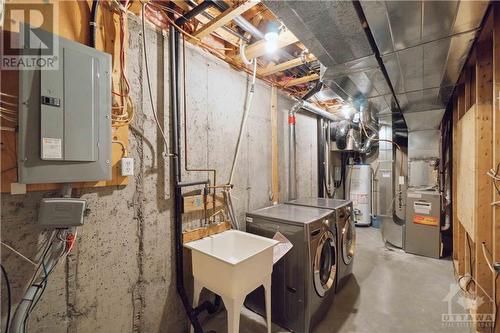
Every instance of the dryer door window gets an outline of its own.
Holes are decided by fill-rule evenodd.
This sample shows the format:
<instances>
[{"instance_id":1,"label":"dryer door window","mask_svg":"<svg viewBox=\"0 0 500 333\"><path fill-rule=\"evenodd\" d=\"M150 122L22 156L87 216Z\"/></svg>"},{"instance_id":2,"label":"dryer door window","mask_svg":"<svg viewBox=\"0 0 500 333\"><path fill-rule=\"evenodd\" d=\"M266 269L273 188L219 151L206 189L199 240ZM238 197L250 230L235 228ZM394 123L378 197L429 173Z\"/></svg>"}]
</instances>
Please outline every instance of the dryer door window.
<instances>
[{"instance_id":1,"label":"dryer door window","mask_svg":"<svg viewBox=\"0 0 500 333\"><path fill-rule=\"evenodd\" d=\"M329 230L323 234L320 240L315 254L313 276L314 284L317 294L322 297L334 286L336 273L336 256L335 237Z\"/></svg>"},{"instance_id":2,"label":"dryer door window","mask_svg":"<svg viewBox=\"0 0 500 333\"><path fill-rule=\"evenodd\" d=\"M353 222L351 218L347 219L343 229L342 230L341 240L342 240L341 247L342 245L342 254L343 260L346 265L350 264L352 260L354 255L355 243L355 228Z\"/></svg>"}]
</instances>

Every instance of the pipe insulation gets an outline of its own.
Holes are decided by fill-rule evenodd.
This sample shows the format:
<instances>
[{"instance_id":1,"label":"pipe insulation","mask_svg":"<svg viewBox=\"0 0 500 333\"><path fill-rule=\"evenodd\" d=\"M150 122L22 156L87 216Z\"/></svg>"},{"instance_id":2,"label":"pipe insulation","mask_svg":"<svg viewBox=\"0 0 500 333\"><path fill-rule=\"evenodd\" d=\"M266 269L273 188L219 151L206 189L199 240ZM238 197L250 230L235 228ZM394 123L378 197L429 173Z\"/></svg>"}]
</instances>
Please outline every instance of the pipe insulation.
<instances>
[{"instance_id":1,"label":"pipe insulation","mask_svg":"<svg viewBox=\"0 0 500 333\"><path fill-rule=\"evenodd\" d=\"M296 110L296 112L303 111L305 111L316 115L328 120L333 121L338 121L342 120L342 118L336 115L326 111L320 108L314 104L306 101L300 100L296 101L298 102L291 108Z\"/></svg>"}]
</instances>

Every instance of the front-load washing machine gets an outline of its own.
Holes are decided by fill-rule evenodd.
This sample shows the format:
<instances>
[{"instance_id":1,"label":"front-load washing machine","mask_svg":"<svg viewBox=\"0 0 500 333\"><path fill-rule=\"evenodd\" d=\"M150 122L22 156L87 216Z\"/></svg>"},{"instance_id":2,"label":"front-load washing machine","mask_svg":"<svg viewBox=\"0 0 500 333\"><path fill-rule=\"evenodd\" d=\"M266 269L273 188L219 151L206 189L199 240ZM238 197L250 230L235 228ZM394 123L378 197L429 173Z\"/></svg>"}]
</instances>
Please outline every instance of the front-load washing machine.
<instances>
[{"instance_id":1,"label":"front-load washing machine","mask_svg":"<svg viewBox=\"0 0 500 333\"><path fill-rule=\"evenodd\" d=\"M272 321L294 332L309 332L325 315L332 303L335 293L337 250L335 225L330 223L335 216L331 210L309 207L290 205L277 205L251 212L246 215L246 230L251 233L271 238L278 232L284 235L293 245L290 251L274 265L272 276ZM265 316L264 297L263 287L259 287L247 297L245 305L252 310Z\"/></svg>"},{"instance_id":2,"label":"front-load washing machine","mask_svg":"<svg viewBox=\"0 0 500 333\"><path fill-rule=\"evenodd\" d=\"M310 197L293 200L286 204L289 204L327 209L334 211L334 219L330 221L337 225L337 247L338 251L337 268L337 283L336 290L337 292L344 286L352 272L355 246L355 228L354 219L352 215L352 201L334 199Z\"/></svg>"}]
</instances>

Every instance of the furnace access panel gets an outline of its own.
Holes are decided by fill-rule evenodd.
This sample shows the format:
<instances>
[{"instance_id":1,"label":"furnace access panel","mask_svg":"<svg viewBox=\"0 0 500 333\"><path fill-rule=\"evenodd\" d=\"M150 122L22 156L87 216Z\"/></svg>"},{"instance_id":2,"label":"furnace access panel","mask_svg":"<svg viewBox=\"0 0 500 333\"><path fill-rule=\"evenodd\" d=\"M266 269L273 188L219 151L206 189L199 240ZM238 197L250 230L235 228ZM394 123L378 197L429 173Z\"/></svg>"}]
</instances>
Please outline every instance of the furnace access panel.
<instances>
[{"instance_id":1,"label":"furnace access panel","mask_svg":"<svg viewBox=\"0 0 500 333\"><path fill-rule=\"evenodd\" d=\"M59 37L58 69L26 70L19 71L19 157L18 169L19 182L26 184L108 180L112 178L111 163L111 61L110 55L76 42Z\"/></svg>"}]
</instances>

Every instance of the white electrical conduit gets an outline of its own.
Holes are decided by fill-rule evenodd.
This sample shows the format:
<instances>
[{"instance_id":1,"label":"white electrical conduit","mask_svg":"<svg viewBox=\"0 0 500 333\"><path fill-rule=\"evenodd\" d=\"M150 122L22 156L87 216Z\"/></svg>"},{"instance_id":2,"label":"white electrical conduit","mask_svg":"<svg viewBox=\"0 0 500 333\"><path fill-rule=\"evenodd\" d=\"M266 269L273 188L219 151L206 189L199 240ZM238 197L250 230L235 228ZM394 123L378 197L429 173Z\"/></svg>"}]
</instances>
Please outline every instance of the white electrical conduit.
<instances>
[{"instance_id":1,"label":"white electrical conduit","mask_svg":"<svg viewBox=\"0 0 500 333\"><path fill-rule=\"evenodd\" d=\"M247 121L250 109L251 108L254 94L256 77L257 63L254 58L253 63L253 71L251 84L247 94L246 106L244 110L242 121L240 125L239 135L238 138L236 148L230 173L229 184L232 184L235 168L241 145L241 140L243 136L243 132Z\"/></svg>"},{"instance_id":2,"label":"white electrical conduit","mask_svg":"<svg viewBox=\"0 0 500 333\"><path fill-rule=\"evenodd\" d=\"M241 142L250 111L252 104L255 88L257 65L256 59L254 59L249 63L253 65L253 70L251 82L250 87L247 92L246 104L242 118L240 126L239 133L233 158L228 184L232 184L236 165L241 145ZM231 193L231 189L224 192L228 205L229 213L230 217L234 223L234 226L238 229L240 229L234 209ZM240 53L244 62L249 60L244 56L244 47L243 44L240 48Z\"/></svg>"},{"instance_id":3,"label":"white electrical conduit","mask_svg":"<svg viewBox=\"0 0 500 333\"><path fill-rule=\"evenodd\" d=\"M141 15L142 21L142 35L143 33L142 39L143 53L145 64L145 70L146 74L149 97L152 112L158 129L163 139L165 145L164 157L168 156L171 157L175 155L170 152L168 141L159 121L154 105L154 101L152 93L148 61L147 53L146 40L145 21L146 23L145 12L146 7L148 4L143 2L142 7Z\"/></svg>"},{"instance_id":4,"label":"white electrical conduit","mask_svg":"<svg viewBox=\"0 0 500 333\"><path fill-rule=\"evenodd\" d=\"M245 45L241 40L239 50L242 61L247 65L252 65L254 62L256 65L256 59L249 60L246 56L246 43Z\"/></svg>"},{"instance_id":5,"label":"white electrical conduit","mask_svg":"<svg viewBox=\"0 0 500 333\"><path fill-rule=\"evenodd\" d=\"M61 233L66 236L72 233L76 242L77 231L75 226L73 228L54 230L51 235L44 250L40 263L37 267L29 285L15 311L9 329L9 333L26 333L27 322L29 321L29 316L40 299L47 284L50 275L60 259L64 259L71 249L67 247L67 241L59 237Z\"/></svg>"}]
</instances>

